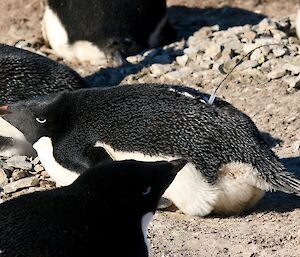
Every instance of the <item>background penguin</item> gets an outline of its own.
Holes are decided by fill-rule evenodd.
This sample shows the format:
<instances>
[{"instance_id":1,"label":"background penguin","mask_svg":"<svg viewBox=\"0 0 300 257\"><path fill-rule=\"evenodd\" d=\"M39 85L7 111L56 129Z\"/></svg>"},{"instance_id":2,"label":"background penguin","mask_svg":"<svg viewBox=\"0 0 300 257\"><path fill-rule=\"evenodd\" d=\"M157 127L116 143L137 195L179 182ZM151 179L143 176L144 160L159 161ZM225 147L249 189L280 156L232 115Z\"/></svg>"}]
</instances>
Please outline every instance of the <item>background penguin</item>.
<instances>
[{"instance_id":1,"label":"background penguin","mask_svg":"<svg viewBox=\"0 0 300 257\"><path fill-rule=\"evenodd\" d=\"M183 159L170 162L164 162L146 163L129 160L118 162L114 162L88 170L71 185L66 187L23 195L0 205L0 257L70 257L103 256L118 257L122 256L139 257L144 257L148 256L147 228L155 212L160 197L182 167L187 163Z\"/></svg>"},{"instance_id":2,"label":"background penguin","mask_svg":"<svg viewBox=\"0 0 300 257\"><path fill-rule=\"evenodd\" d=\"M295 21L296 31L297 36L300 40L300 1L298 1L297 10L296 19Z\"/></svg>"},{"instance_id":3,"label":"background penguin","mask_svg":"<svg viewBox=\"0 0 300 257\"><path fill-rule=\"evenodd\" d=\"M74 70L66 66L42 56L22 49L6 45L0 44L0 103L10 103L31 98L34 96L41 96L64 90L72 90L81 88L86 86L83 80ZM0 155L10 156L17 153L20 154L33 154L32 146L26 141L22 133L17 130L2 119L0 119Z\"/></svg>"},{"instance_id":4,"label":"background penguin","mask_svg":"<svg viewBox=\"0 0 300 257\"><path fill-rule=\"evenodd\" d=\"M176 39L176 32L170 24L167 18L166 9L166 0L87 0L83 1L79 0L48 0L48 4L45 9L42 25L43 35L45 39L58 55L69 61L76 61L83 62L88 61L95 65L101 65L110 64L117 65L122 63L121 55L126 56L134 54L139 51L148 47L156 47Z\"/></svg>"},{"instance_id":5,"label":"background penguin","mask_svg":"<svg viewBox=\"0 0 300 257\"><path fill-rule=\"evenodd\" d=\"M165 198L169 199L184 213L203 216L213 212L220 214L234 214L253 207L262 196L265 190L277 190L300 195L300 182L293 174L289 173L264 141L255 125L249 117L228 103L217 98L212 106L206 103L208 96L198 91L179 86L157 85L126 85L104 89L92 89L61 93L45 102L32 101L1 107L2 113L13 112L3 117L9 122L21 130L37 151L41 161L50 176L60 185L70 184L88 167L98 161L94 157L93 161L89 156L97 156L96 152L105 150L113 160L133 159L146 161L169 160L180 158L188 160L188 164L181 170L164 194Z\"/></svg>"}]
</instances>

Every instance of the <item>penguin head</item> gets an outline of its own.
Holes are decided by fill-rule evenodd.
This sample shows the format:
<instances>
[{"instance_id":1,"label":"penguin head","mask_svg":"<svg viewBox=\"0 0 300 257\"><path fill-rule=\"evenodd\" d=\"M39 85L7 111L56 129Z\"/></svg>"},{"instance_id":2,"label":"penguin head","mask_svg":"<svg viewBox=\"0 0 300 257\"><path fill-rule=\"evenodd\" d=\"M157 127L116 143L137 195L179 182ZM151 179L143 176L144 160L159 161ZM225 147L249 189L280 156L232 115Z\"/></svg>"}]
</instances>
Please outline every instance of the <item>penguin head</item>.
<instances>
[{"instance_id":1,"label":"penguin head","mask_svg":"<svg viewBox=\"0 0 300 257\"><path fill-rule=\"evenodd\" d=\"M111 204L116 205L118 209L127 210L130 212L135 209L135 213L128 213L129 215L142 216L150 212L155 213L159 199L175 177L178 172L184 167L187 162L181 159L166 162L168 161L146 162L132 160L116 161L100 165L90 169L83 173L73 184L73 186L86 187L88 191L92 191L104 198L109 199L107 205Z\"/></svg>"},{"instance_id":2,"label":"penguin head","mask_svg":"<svg viewBox=\"0 0 300 257\"><path fill-rule=\"evenodd\" d=\"M29 143L33 144L42 137L45 136L51 137L56 130L61 128L56 124L63 124L63 119L62 114L57 107L60 101L56 101L63 97L64 93L55 94L47 96L39 97L29 100L21 101L14 103L0 106L0 115L1 117L23 133L26 139Z\"/></svg>"}]
</instances>

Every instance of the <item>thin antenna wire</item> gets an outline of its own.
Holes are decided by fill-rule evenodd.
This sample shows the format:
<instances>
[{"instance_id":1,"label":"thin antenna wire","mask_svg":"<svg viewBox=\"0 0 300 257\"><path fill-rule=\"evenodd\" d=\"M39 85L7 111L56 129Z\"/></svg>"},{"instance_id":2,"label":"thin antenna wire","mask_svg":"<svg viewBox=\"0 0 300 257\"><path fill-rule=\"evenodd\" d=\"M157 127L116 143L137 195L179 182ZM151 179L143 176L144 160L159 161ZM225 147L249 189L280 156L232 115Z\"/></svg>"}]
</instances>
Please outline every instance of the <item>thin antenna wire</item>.
<instances>
[{"instance_id":1,"label":"thin antenna wire","mask_svg":"<svg viewBox=\"0 0 300 257\"><path fill-rule=\"evenodd\" d=\"M269 43L271 44L267 44L256 47L249 52L241 58L231 70L226 75L223 79L218 85L217 87L213 89L210 97L207 103L210 105L212 105L215 99L216 95L217 92L220 87L223 83L234 70L237 66L241 64L243 60L257 49L261 48L262 47L275 45L282 46L287 46L286 44L276 43Z\"/></svg>"}]
</instances>

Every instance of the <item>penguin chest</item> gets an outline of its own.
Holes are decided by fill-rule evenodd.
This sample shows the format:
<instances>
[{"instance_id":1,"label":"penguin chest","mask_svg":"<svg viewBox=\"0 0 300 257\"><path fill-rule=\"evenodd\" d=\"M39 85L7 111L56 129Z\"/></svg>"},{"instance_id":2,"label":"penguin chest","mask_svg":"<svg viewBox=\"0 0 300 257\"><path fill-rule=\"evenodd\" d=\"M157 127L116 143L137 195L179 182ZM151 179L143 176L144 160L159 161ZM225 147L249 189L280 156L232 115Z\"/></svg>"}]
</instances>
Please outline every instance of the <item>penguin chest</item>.
<instances>
[{"instance_id":1,"label":"penguin chest","mask_svg":"<svg viewBox=\"0 0 300 257\"><path fill-rule=\"evenodd\" d=\"M41 162L49 175L54 181L55 179L56 184L60 186L65 186L71 184L79 175L79 174L64 167L55 160L53 153L53 147L51 139L48 137L41 137L33 146L34 148L37 152Z\"/></svg>"},{"instance_id":2,"label":"penguin chest","mask_svg":"<svg viewBox=\"0 0 300 257\"><path fill-rule=\"evenodd\" d=\"M9 157L13 155L24 155L32 156L36 155L31 145L25 138L22 132L21 132L5 120L4 119L0 117L0 155Z\"/></svg>"}]
</instances>

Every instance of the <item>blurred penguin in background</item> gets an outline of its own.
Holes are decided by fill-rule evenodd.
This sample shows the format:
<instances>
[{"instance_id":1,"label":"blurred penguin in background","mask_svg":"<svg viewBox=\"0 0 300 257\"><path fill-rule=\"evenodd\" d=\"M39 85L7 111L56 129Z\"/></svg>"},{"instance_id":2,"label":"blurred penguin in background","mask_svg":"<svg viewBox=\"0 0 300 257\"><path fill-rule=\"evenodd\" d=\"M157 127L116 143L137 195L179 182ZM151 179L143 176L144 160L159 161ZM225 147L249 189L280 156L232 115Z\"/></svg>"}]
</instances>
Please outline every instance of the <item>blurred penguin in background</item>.
<instances>
[{"instance_id":1,"label":"blurred penguin in background","mask_svg":"<svg viewBox=\"0 0 300 257\"><path fill-rule=\"evenodd\" d=\"M170 42L176 38L176 32L170 24L167 17L166 0L59 0L48 0L42 23L43 36L48 43L58 55L69 61L82 62L89 62L94 65L107 66L109 65L116 66L123 63L123 57L135 54L139 51L148 48L156 47Z\"/></svg>"},{"instance_id":2,"label":"blurred penguin in background","mask_svg":"<svg viewBox=\"0 0 300 257\"><path fill-rule=\"evenodd\" d=\"M296 25L296 32L299 39L300 39L300 2L299 0L297 7L297 13L295 27Z\"/></svg>"}]
</instances>

